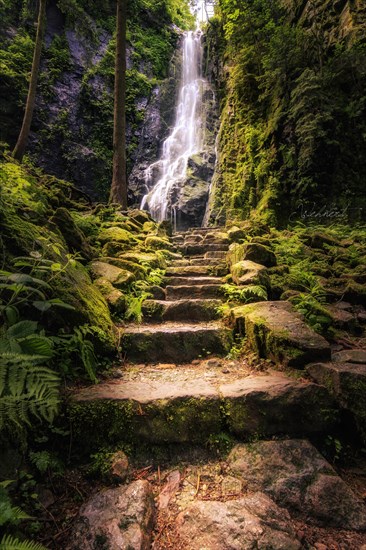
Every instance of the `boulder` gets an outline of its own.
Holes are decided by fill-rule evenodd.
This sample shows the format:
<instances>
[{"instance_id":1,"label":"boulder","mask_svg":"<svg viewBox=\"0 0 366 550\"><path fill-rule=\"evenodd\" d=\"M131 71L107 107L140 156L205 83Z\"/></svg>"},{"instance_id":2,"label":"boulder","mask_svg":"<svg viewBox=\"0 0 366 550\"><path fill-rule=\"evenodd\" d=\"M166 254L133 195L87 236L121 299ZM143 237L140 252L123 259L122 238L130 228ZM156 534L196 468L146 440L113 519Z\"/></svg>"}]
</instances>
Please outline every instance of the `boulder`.
<instances>
[{"instance_id":1,"label":"boulder","mask_svg":"<svg viewBox=\"0 0 366 550\"><path fill-rule=\"evenodd\" d=\"M362 439L366 444L366 364L362 364L358 362L350 363L345 363L335 362L333 363L314 363L307 366L307 371L312 378L317 382L327 387L329 391L333 394L341 407L351 412L354 417ZM349 350L335 354L345 358L352 358L352 351L361 351L360 356L356 355L355 359L361 359L363 354L365 354L364 350Z\"/></svg>"},{"instance_id":2,"label":"boulder","mask_svg":"<svg viewBox=\"0 0 366 550\"><path fill-rule=\"evenodd\" d=\"M246 235L246 232L242 229L236 226L232 227L228 230L228 236L230 241L233 242L240 242L245 239Z\"/></svg>"},{"instance_id":3,"label":"boulder","mask_svg":"<svg viewBox=\"0 0 366 550\"><path fill-rule=\"evenodd\" d=\"M233 281L238 285L250 285L248 284L260 285L268 287L269 283L269 278L267 273L267 269L262 265L248 260L244 260L232 265L230 269Z\"/></svg>"},{"instance_id":4,"label":"boulder","mask_svg":"<svg viewBox=\"0 0 366 550\"><path fill-rule=\"evenodd\" d=\"M153 491L151 486L146 480L138 480L129 485L101 491L90 498L81 508L70 538L69 550L91 550L108 548L108 550L150 550L152 532L155 513Z\"/></svg>"},{"instance_id":5,"label":"boulder","mask_svg":"<svg viewBox=\"0 0 366 550\"><path fill-rule=\"evenodd\" d=\"M330 348L329 343L306 324L289 302L279 301L271 302L258 302L254 304L240 306L232 309L232 318L237 330L246 336L252 349L261 357L271 359L277 363L295 367L302 368L310 361L330 359Z\"/></svg>"},{"instance_id":6,"label":"boulder","mask_svg":"<svg viewBox=\"0 0 366 550\"><path fill-rule=\"evenodd\" d=\"M263 244L251 242L253 243L248 243L243 246L243 260L250 260L259 264L269 267L276 266L277 262L275 254L266 246L263 245Z\"/></svg>"},{"instance_id":7,"label":"boulder","mask_svg":"<svg viewBox=\"0 0 366 550\"><path fill-rule=\"evenodd\" d=\"M101 278L105 279L111 283L115 288L123 287L127 284L133 281L135 278L134 274L126 270L117 267L107 263L99 261L91 262L91 272L94 278Z\"/></svg>"},{"instance_id":8,"label":"boulder","mask_svg":"<svg viewBox=\"0 0 366 550\"><path fill-rule=\"evenodd\" d=\"M271 497L278 505L286 508L291 512L302 517L308 522L329 527L335 527L345 529L366 530L366 510L364 504L338 475L312 444L305 440L296 440L262 441L249 444L237 445L231 452L228 458L229 467L233 473L243 478L247 484L248 490L262 491Z\"/></svg>"},{"instance_id":9,"label":"boulder","mask_svg":"<svg viewBox=\"0 0 366 550\"><path fill-rule=\"evenodd\" d=\"M296 539L295 534L290 522L289 514L284 510L278 507L269 497L262 493L258 492L240 499L225 502L211 501L196 501L182 512L177 519L178 532L188 550L254 550L255 548L279 550L296 550L301 548L300 542Z\"/></svg>"}]
</instances>

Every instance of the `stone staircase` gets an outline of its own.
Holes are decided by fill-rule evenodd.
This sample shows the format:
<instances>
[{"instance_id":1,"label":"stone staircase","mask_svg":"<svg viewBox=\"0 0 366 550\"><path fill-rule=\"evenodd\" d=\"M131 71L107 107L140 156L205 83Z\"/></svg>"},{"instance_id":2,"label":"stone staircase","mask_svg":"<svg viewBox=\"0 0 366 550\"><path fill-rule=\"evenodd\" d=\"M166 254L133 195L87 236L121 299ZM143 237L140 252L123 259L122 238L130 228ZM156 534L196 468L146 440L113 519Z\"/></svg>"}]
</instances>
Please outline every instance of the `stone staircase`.
<instances>
[{"instance_id":1,"label":"stone staircase","mask_svg":"<svg viewBox=\"0 0 366 550\"><path fill-rule=\"evenodd\" d=\"M219 314L218 309L222 301L222 277L212 275L212 269L221 267L221 272L226 269L223 263L229 244L227 239L220 237L218 230L196 229L192 231L176 234L172 239L177 251L181 253L183 259L174 260L166 273L165 300L147 300L144 305L144 324L126 327L123 331L122 346L129 361L151 363L167 362L176 363L188 362L209 354L222 355L228 353L232 344L232 331L217 321Z\"/></svg>"},{"instance_id":2,"label":"stone staircase","mask_svg":"<svg viewBox=\"0 0 366 550\"><path fill-rule=\"evenodd\" d=\"M220 308L224 299L221 287L227 269L225 258L229 245L227 237L218 229L199 228L174 235L171 240L182 257L172 261L166 272L165 300L151 299L143 303L144 323L121 327L121 345L126 358L126 363L118 378L78 392L76 398L79 405L118 404L123 415L128 408L130 434L124 428L119 436L123 440L133 436L139 440L162 445L168 443L202 443L214 434L225 433L244 438L257 435L266 436L278 434L305 435L331 430L334 420L335 405L326 388L306 380L298 380L286 374L271 370L256 375L239 362L221 358L228 355L234 341L233 330L220 320ZM102 431L108 444L111 431L115 442L116 432L112 428L113 419L108 420ZM83 432L88 432L88 417L83 419Z\"/></svg>"},{"instance_id":3,"label":"stone staircase","mask_svg":"<svg viewBox=\"0 0 366 550\"><path fill-rule=\"evenodd\" d=\"M224 301L220 286L227 269L224 261L229 244L220 231L202 228L174 235L172 240L182 257L173 261L166 271L165 299L151 299L144 303L144 324L121 327L121 343L127 359L108 381L77 390L71 400L70 415L74 444L87 456L102 449L134 448L148 455L148 466L130 473L128 483L96 493L83 505L71 536L71 549L98 547L102 539L115 549L127 541L132 550L203 550L269 549L280 550L366 550L366 510L362 500L307 439L320 442L326 434L332 434L339 410L329 386L327 363L306 368L317 384L290 366L303 369L308 360L327 359L330 354L330 344L310 329L286 302L262 302L232 309L236 328L229 328L220 319L220 307ZM261 348L274 347L273 360L287 356L280 369L252 370L245 360L234 360L226 357L233 343L233 330L240 333L245 324L245 332L256 334ZM224 443L238 442L225 459L206 454L207 447L216 442ZM288 341L298 348L283 349L284 332Z\"/></svg>"}]
</instances>

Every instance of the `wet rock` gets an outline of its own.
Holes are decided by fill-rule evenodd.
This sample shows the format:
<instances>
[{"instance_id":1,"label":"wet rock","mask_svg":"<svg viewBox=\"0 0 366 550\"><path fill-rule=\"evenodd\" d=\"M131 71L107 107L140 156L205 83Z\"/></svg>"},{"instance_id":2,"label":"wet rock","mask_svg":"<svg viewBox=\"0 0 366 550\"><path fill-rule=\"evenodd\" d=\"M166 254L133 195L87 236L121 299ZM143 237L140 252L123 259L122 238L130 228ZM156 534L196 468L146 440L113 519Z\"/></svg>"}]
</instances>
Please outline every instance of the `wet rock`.
<instances>
[{"instance_id":1,"label":"wet rock","mask_svg":"<svg viewBox=\"0 0 366 550\"><path fill-rule=\"evenodd\" d=\"M346 529L366 530L366 510L363 503L353 492L350 488L336 473L331 466L320 454L315 447L305 440L285 440L283 441L264 441L243 445L238 445L231 451L228 460L231 470L245 479L249 489L262 491L269 495L279 505L294 513L301 515L307 521L321 525L330 526Z\"/></svg>"},{"instance_id":2,"label":"wet rock","mask_svg":"<svg viewBox=\"0 0 366 550\"><path fill-rule=\"evenodd\" d=\"M269 278L267 272L267 270L264 266L249 260L243 260L231 266L230 271L234 282L238 285L248 285L250 284L266 286L266 288L269 284Z\"/></svg>"},{"instance_id":3,"label":"wet rock","mask_svg":"<svg viewBox=\"0 0 366 550\"><path fill-rule=\"evenodd\" d=\"M288 513L280 508L267 496L262 493L258 492L252 495L236 500L226 502L208 501L197 501L179 515L177 519L178 531L189 550L200 550L204 549L217 550L253 550L257 548L270 548L274 550L296 550L301 548L300 542L296 538L290 523L290 519Z\"/></svg>"},{"instance_id":4,"label":"wet rock","mask_svg":"<svg viewBox=\"0 0 366 550\"><path fill-rule=\"evenodd\" d=\"M144 480L139 480L128 485L102 491L91 497L82 507L70 538L69 550L94 550L98 548L108 548L108 550L150 550L151 538L155 513L153 491L149 483Z\"/></svg>"},{"instance_id":5,"label":"wet rock","mask_svg":"<svg viewBox=\"0 0 366 550\"><path fill-rule=\"evenodd\" d=\"M259 243L249 243L244 245L243 250L243 260L250 260L259 264L269 267L276 266L277 262L275 254L267 247Z\"/></svg>"},{"instance_id":6,"label":"wet rock","mask_svg":"<svg viewBox=\"0 0 366 550\"><path fill-rule=\"evenodd\" d=\"M280 364L284 364L298 368L302 368L310 361L330 359L330 347L327 341L306 325L301 316L295 311L290 303L282 301L274 301L272 302L261 302L244 306L240 306L232 309L232 319L238 331L246 335L252 348L260 357L269 358Z\"/></svg>"},{"instance_id":7,"label":"wet rock","mask_svg":"<svg viewBox=\"0 0 366 550\"><path fill-rule=\"evenodd\" d=\"M102 278L108 281L117 288L123 287L127 284L133 281L135 278L134 274L128 271L106 263L97 261L91 263L91 272L94 278Z\"/></svg>"}]
</instances>

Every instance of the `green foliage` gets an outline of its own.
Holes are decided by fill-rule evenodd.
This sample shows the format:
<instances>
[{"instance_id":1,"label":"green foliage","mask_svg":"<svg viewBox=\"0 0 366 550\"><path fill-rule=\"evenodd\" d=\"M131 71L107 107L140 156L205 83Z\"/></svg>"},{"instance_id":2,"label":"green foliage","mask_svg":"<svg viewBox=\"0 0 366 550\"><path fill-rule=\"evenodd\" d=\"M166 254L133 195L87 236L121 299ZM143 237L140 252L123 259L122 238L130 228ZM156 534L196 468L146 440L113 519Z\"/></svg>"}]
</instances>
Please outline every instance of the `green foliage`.
<instances>
[{"instance_id":1,"label":"green foliage","mask_svg":"<svg viewBox=\"0 0 366 550\"><path fill-rule=\"evenodd\" d=\"M85 373L92 382L97 383L97 379L96 375L98 364L93 343L90 338L94 337L94 329L88 325L75 327L73 333L69 334L64 334L60 333L57 337L52 337L57 346L56 353L62 372L66 375L74 377Z\"/></svg>"},{"instance_id":2,"label":"green foliage","mask_svg":"<svg viewBox=\"0 0 366 550\"><path fill-rule=\"evenodd\" d=\"M259 285L250 285L239 287L235 285L225 284L221 286L228 300L243 303L250 303L258 301L267 300L268 298L267 290L263 287Z\"/></svg>"},{"instance_id":3,"label":"green foliage","mask_svg":"<svg viewBox=\"0 0 366 550\"><path fill-rule=\"evenodd\" d=\"M10 535L4 535L0 543L0 550L48 550L44 546L38 543L26 540L22 541Z\"/></svg>"},{"instance_id":4,"label":"green foliage","mask_svg":"<svg viewBox=\"0 0 366 550\"><path fill-rule=\"evenodd\" d=\"M354 221L363 217L365 209L364 198L360 192L365 166L365 158L361 152L365 134L366 85L366 49L362 35L363 22L339 36L339 10L325 11L319 2L298 21L286 8L284 2L261 0L243 3L233 0L221 0L217 12L221 26L216 22L208 28L208 42L218 42L224 51L220 52L226 61L220 84L224 92L219 140L219 177L214 205L231 219L251 217L272 224L286 224L289 215L294 219L301 218L306 210L314 210L314 215L326 222L329 211L336 210L338 217Z\"/></svg>"},{"instance_id":5,"label":"green foliage","mask_svg":"<svg viewBox=\"0 0 366 550\"><path fill-rule=\"evenodd\" d=\"M64 469L60 459L50 452L46 450L41 451L30 451L29 454L30 461L37 469L41 474L50 473L51 471L53 476L59 476L63 474Z\"/></svg>"},{"instance_id":6,"label":"green foliage","mask_svg":"<svg viewBox=\"0 0 366 550\"><path fill-rule=\"evenodd\" d=\"M16 524L20 521L24 519L29 519L30 516L24 512L18 507L13 505L7 489L13 482L12 480L7 480L0 483L0 527L7 524Z\"/></svg>"}]
</instances>

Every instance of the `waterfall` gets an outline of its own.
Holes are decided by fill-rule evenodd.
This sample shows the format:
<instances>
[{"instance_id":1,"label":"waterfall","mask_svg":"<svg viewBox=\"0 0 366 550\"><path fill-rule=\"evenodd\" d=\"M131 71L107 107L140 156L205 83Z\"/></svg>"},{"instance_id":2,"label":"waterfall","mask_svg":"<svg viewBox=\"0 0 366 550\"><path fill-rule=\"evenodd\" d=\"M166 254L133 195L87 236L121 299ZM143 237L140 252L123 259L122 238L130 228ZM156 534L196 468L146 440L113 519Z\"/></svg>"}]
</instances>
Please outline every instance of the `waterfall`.
<instances>
[{"instance_id":1,"label":"waterfall","mask_svg":"<svg viewBox=\"0 0 366 550\"><path fill-rule=\"evenodd\" d=\"M199 152L202 148L203 136L201 114L202 94L204 81L202 77L202 55L201 32L198 28L196 31L189 31L185 33L183 43L182 75L177 104L174 126L169 136L164 142L160 159L148 167L145 172L145 181L147 188L151 190L142 198L141 209L148 209L154 219L160 221L169 218L176 220L176 212L174 205L180 186L184 181L187 171L188 161L191 156Z\"/></svg>"}]
</instances>

